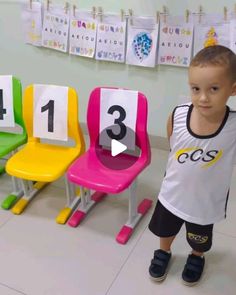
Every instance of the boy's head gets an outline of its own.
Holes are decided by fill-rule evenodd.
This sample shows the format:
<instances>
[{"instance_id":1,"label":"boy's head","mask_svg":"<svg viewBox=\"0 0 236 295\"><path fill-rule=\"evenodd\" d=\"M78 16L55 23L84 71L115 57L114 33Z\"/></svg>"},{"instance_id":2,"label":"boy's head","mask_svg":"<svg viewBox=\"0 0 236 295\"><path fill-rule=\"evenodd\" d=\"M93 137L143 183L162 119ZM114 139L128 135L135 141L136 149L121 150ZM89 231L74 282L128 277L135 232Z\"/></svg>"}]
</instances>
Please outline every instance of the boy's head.
<instances>
[{"instance_id":1,"label":"boy's head","mask_svg":"<svg viewBox=\"0 0 236 295\"><path fill-rule=\"evenodd\" d=\"M191 62L189 69L189 82L191 89L191 95L194 106L204 115L209 116L219 114L225 111L225 106L229 97L235 95L236 95L236 55L229 49L220 45L206 47L199 52L198 52Z\"/></svg>"},{"instance_id":2,"label":"boy's head","mask_svg":"<svg viewBox=\"0 0 236 295\"><path fill-rule=\"evenodd\" d=\"M213 46L210 46L203 49L196 54L192 60L190 64L190 67L200 67L215 66L219 66L224 67L228 74L228 78L232 80L232 82L236 82L236 56L234 52L228 48L221 45L217 45Z\"/></svg>"}]
</instances>

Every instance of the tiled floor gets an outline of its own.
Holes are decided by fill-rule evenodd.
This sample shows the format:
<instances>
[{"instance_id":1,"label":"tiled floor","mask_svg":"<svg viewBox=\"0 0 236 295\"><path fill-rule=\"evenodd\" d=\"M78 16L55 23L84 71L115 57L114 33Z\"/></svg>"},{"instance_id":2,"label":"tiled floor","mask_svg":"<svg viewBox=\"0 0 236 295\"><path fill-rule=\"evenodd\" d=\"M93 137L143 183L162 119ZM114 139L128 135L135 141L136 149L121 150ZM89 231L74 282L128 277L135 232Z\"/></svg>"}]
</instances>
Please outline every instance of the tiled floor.
<instances>
[{"instance_id":1,"label":"tiled floor","mask_svg":"<svg viewBox=\"0 0 236 295\"><path fill-rule=\"evenodd\" d=\"M181 282L181 274L189 249L184 237L184 230L180 233L175 242L173 248L174 255L169 273L165 281L160 284L151 282L148 275L148 268L153 252L158 246L158 240L147 230L147 225L154 207L140 223L134 234L125 246L116 243L114 238L127 217L127 194L124 193L120 196L109 196L94 209L81 224L78 228L70 228L69 226L56 224L55 217L66 201L63 178L48 186L37 196L22 215L15 216L9 211L0 210L0 295L15 295L19 294L36 295L130 295L195 294L214 295L219 294L232 295L236 294L236 214L236 168L232 180L231 193L228 208L228 219L215 226L214 243L212 250L206 256L206 271L200 283L195 287L186 287ZM159 150L152 150L152 164L142 174L139 179L138 198L148 197L155 200L164 173L167 156L167 152ZM4 175L0 177L0 197L1 201L11 190L11 182L9 176Z\"/></svg>"}]
</instances>

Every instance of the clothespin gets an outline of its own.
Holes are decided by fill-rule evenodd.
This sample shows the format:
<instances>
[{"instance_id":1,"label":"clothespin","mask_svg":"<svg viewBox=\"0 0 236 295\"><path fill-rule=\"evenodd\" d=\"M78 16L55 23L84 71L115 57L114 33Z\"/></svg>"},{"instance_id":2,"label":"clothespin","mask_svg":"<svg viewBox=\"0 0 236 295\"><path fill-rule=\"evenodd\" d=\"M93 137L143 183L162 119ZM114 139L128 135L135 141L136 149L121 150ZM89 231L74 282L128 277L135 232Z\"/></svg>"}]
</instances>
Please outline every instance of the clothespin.
<instances>
[{"instance_id":1,"label":"clothespin","mask_svg":"<svg viewBox=\"0 0 236 295\"><path fill-rule=\"evenodd\" d=\"M94 20L96 16L96 7L94 5L92 8L92 16Z\"/></svg>"},{"instance_id":2,"label":"clothespin","mask_svg":"<svg viewBox=\"0 0 236 295\"><path fill-rule=\"evenodd\" d=\"M65 14L67 14L69 9L69 3L67 1L65 4L64 11L65 9Z\"/></svg>"},{"instance_id":3,"label":"clothespin","mask_svg":"<svg viewBox=\"0 0 236 295\"><path fill-rule=\"evenodd\" d=\"M133 10L131 9L127 10L129 11L130 21L130 25L133 25Z\"/></svg>"},{"instance_id":4,"label":"clothespin","mask_svg":"<svg viewBox=\"0 0 236 295\"><path fill-rule=\"evenodd\" d=\"M186 9L185 14L186 19L186 23L190 22L189 21L190 12L189 9Z\"/></svg>"},{"instance_id":5,"label":"clothespin","mask_svg":"<svg viewBox=\"0 0 236 295\"><path fill-rule=\"evenodd\" d=\"M103 20L103 8L102 7L98 7L98 14L100 17L100 22L104 21Z\"/></svg>"},{"instance_id":6,"label":"clothespin","mask_svg":"<svg viewBox=\"0 0 236 295\"><path fill-rule=\"evenodd\" d=\"M203 9L201 5L199 7L199 23L201 23L203 13Z\"/></svg>"},{"instance_id":7,"label":"clothespin","mask_svg":"<svg viewBox=\"0 0 236 295\"><path fill-rule=\"evenodd\" d=\"M164 22L165 24L167 20L168 10L166 6L163 6L163 12L164 18Z\"/></svg>"},{"instance_id":8,"label":"clothespin","mask_svg":"<svg viewBox=\"0 0 236 295\"><path fill-rule=\"evenodd\" d=\"M47 0L47 11L49 11L51 1L49 0Z\"/></svg>"},{"instance_id":9,"label":"clothespin","mask_svg":"<svg viewBox=\"0 0 236 295\"><path fill-rule=\"evenodd\" d=\"M226 6L224 6L224 21L227 21L228 16L227 18L228 14L228 10Z\"/></svg>"},{"instance_id":10,"label":"clothespin","mask_svg":"<svg viewBox=\"0 0 236 295\"><path fill-rule=\"evenodd\" d=\"M75 18L76 10L76 5L73 5L73 15Z\"/></svg>"},{"instance_id":11,"label":"clothespin","mask_svg":"<svg viewBox=\"0 0 236 295\"><path fill-rule=\"evenodd\" d=\"M121 9L121 21L123 22L124 21L124 17L125 13L124 9Z\"/></svg>"},{"instance_id":12,"label":"clothespin","mask_svg":"<svg viewBox=\"0 0 236 295\"><path fill-rule=\"evenodd\" d=\"M29 0L30 9L32 10L32 0Z\"/></svg>"},{"instance_id":13,"label":"clothespin","mask_svg":"<svg viewBox=\"0 0 236 295\"><path fill-rule=\"evenodd\" d=\"M156 11L156 23L158 24L160 20L160 12L158 11Z\"/></svg>"}]
</instances>

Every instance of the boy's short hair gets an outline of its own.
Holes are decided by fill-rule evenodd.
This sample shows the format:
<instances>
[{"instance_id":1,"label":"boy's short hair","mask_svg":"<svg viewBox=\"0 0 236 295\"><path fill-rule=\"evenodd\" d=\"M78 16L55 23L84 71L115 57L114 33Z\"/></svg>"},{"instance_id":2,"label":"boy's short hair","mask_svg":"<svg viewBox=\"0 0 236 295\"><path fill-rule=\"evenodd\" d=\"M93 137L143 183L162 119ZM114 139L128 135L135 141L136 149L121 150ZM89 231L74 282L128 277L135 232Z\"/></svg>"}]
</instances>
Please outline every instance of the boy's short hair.
<instances>
[{"instance_id":1,"label":"boy's short hair","mask_svg":"<svg viewBox=\"0 0 236 295\"><path fill-rule=\"evenodd\" d=\"M203 67L209 65L224 66L228 68L229 74L233 81L234 83L236 80L236 55L233 51L226 47L221 45L216 45L214 46L210 46L203 49L196 54L192 60L190 64L190 67L198 66L202 66Z\"/></svg>"}]
</instances>

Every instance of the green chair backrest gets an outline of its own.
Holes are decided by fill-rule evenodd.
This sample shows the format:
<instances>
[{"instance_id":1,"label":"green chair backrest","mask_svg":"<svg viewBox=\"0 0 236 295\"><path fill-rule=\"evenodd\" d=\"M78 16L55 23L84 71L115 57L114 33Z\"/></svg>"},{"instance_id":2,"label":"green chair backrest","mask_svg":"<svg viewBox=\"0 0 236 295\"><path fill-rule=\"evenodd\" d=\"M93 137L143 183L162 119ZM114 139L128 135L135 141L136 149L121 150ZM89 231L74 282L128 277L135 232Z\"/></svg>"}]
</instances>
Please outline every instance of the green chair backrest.
<instances>
[{"instance_id":1,"label":"green chair backrest","mask_svg":"<svg viewBox=\"0 0 236 295\"><path fill-rule=\"evenodd\" d=\"M13 97L14 111L15 123L21 126L23 130L23 133L26 134L26 130L25 125L23 120L22 109L22 88L20 80L14 77L13 78Z\"/></svg>"}]
</instances>

